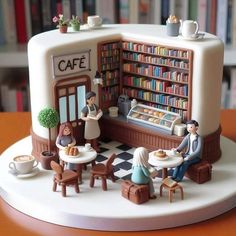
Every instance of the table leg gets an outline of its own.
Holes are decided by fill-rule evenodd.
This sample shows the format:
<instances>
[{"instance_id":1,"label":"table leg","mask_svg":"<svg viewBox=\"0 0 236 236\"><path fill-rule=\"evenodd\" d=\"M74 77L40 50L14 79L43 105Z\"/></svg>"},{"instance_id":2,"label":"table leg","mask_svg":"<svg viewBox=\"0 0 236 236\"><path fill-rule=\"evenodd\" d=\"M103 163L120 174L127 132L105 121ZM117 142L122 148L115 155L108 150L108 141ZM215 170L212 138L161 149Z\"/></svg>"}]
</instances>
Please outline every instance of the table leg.
<instances>
[{"instance_id":1,"label":"table leg","mask_svg":"<svg viewBox=\"0 0 236 236\"><path fill-rule=\"evenodd\" d=\"M164 179L168 177L168 172L167 168L163 168L162 171L162 178Z\"/></svg>"},{"instance_id":2,"label":"table leg","mask_svg":"<svg viewBox=\"0 0 236 236\"><path fill-rule=\"evenodd\" d=\"M82 174L83 164L79 164L75 165L77 166L77 171L79 184L83 183L82 182Z\"/></svg>"}]
</instances>

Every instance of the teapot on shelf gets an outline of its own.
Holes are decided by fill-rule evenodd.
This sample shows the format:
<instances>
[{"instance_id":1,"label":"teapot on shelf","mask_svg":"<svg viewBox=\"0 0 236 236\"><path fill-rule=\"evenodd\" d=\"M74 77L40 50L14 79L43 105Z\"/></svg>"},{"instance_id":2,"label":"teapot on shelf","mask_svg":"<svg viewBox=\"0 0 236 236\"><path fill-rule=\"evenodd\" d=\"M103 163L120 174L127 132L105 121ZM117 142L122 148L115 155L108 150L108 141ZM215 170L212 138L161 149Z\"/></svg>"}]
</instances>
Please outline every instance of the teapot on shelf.
<instances>
[{"instance_id":1,"label":"teapot on shelf","mask_svg":"<svg viewBox=\"0 0 236 236\"><path fill-rule=\"evenodd\" d=\"M180 30L182 34L183 37L186 38L196 38L198 34L199 26L197 22L198 21L188 20L180 20Z\"/></svg>"}]
</instances>

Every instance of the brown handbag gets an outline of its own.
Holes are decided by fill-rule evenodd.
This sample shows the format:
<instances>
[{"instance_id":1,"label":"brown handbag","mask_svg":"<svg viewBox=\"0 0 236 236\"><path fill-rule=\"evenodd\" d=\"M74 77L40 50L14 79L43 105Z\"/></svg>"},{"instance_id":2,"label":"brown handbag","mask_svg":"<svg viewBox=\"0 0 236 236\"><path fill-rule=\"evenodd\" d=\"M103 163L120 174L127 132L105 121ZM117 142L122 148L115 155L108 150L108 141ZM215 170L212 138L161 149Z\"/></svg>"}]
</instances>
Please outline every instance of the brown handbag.
<instances>
[{"instance_id":1,"label":"brown handbag","mask_svg":"<svg viewBox=\"0 0 236 236\"><path fill-rule=\"evenodd\" d=\"M140 204L148 201L149 199L149 189L148 184L142 185L135 184L129 180L125 180L121 183L122 191L122 196L127 199L136 204Z\"/></svg>"}]
</instances>

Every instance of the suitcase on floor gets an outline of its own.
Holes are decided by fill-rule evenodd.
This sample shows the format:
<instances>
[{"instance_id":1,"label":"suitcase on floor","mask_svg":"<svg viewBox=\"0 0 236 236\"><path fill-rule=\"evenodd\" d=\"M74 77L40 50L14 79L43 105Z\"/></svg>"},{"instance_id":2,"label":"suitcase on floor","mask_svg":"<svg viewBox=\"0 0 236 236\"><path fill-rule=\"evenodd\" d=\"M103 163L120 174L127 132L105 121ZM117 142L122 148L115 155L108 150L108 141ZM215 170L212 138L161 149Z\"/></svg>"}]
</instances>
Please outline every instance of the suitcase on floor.
<instances>
[{"instance_id":1,"label":"suitcase on floor","mask_svg":"<svg viewBox=\"0 0 236 236\"><path fill-rule=\"evenodd\" d=\"M188 177L192 180L200 184L204 183L210 180L211 180L212 170L212 165L208 162L204 160L203 160L198 163L194 164L190 166L189 167L186 173L187 178Z\"/></svg>"},{"instance_id":2,"label":"suitcase on floor","mask_svg":"<svg viewBox=\"0 0 236 236\"><path fill-rule=\"evenodd\" d=\"M121 184L122 192L122 196L127 199L131 201L136 204L140 204L145 202L149 200L149 189L148 184L144 185L139 185L135 184L132 182L128 180L124 180Z\"/></svg>"}]
</instances>

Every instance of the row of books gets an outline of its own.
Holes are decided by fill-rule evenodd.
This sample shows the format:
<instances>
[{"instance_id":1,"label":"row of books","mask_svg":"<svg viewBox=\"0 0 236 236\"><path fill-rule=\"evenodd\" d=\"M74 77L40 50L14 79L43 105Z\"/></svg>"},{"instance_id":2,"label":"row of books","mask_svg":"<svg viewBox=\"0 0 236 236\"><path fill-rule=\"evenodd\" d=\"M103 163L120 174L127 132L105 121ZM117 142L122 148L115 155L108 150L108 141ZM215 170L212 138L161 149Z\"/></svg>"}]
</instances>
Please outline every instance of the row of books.
<instances>
[{"instance_id":1,"label":"row of books","mask_svg":"<svg viewBox=\"0 0 236 236\"><path fill-rule=\"evenodd\" d=\"M188 51L183 50L169 49L165 47L161 46L153 46L142 44L135 43L131 42L124 42L122 43L123 49L132 51L146 53L162 56L175 57L184 58L188 59L189 58L189 54Z\"/></svg>"},{"instance_id":2,"label":"row of books","mask_svg":"<svg viewBox=\"0 0 236 236\"><path fill-rule=\"evenodd\" d=\"M143 54L131 52L123 52L123 58L125 59L137 61L150 64L156 64L170 67L174 67L184 69L189 69L189 64L188 60L187 62L182 60L159 57L156 57Z\"/></svg>"},{"instance_id":3,"label":"row of books","mask_svg":"<svg viewBox=\"0 0 236 236\"><path fill-rule=\"evenodd\" d=\"M187 109L188 107L188 103L187 99L175 97L167 95L162 94L158 94L137 89L127 88L123 88L123 93L126 94L131 97L144 100L147 101L158 103L163 105L170 106L181 109Z\"/></svg>"},{"instance_id":4,"label":"row of books","mask_svg":"<svg viewBox=\"0 0 236 236\"><path fill-rule=\"evenodd\" d=\"M57 26L51 21L53 17L59 14L63 14L65 17L65 19L70 19L72 15L78 15L81 19L85 18L89 15L94 15L96 11L95 1L91 0L0 0L0 44L9 43L26 43L33 35L49 30L53 29Z\"/></svg>"},{"instance_id":5,"label":"row of books","mask_svg":"<svg viewBox=\"0 0 236 236\"><path fill-rule=\"evenodd\" d=\"M68 19L73 15L77 15L82 18L83 22L86 23L87 16L97 14L101 16L104 24L111 23L115 23L166 24L167 19L170 14L174 15L183 20L190 19L198 21L200 30L212 33L217 35L226 43L231 43L236 46L236 0L108 0L29 0L0 0L0 43L10 43L14 42L25 43L32 35L55 28L52 22L52 17L61 13Z\"/></svg>"},{"instance_id":6,"label":"row of books","mask_svg":"<svg viewBox=\"0 0 236 236\"><path fill-rule=\"evenodd\" d=\"M123 79L125 85L148 89L151 90L163 93L167 93L177 95L188 97L188 87L187 85L171 84L169 82L156 80L157 79L151 79L151 80L146 78L140 77L129 76L125 76Z\"/></svg>"},{"instance_id":7,"label":"row of books","mask_svg":"<svg viewBox=\"0 0 236 236\"><path fill-rule=\"evenodd\" d=\"M1 83L0 90L1 105L0 108L1 111L13 112L17 111L20 112L24 111L28 111L30 110L30 106L29 101L30 101L29 94L29 88L28 83L26 80L18 81L18 83L8 82L11 80L6 80Z\"/></svg>"}]
</instances>

